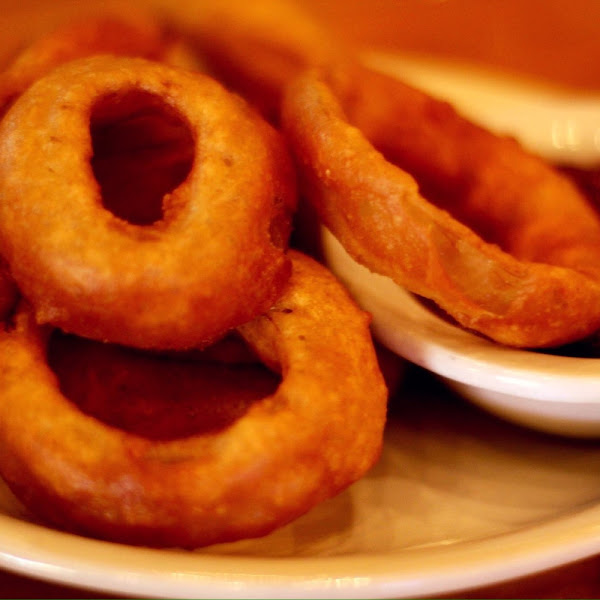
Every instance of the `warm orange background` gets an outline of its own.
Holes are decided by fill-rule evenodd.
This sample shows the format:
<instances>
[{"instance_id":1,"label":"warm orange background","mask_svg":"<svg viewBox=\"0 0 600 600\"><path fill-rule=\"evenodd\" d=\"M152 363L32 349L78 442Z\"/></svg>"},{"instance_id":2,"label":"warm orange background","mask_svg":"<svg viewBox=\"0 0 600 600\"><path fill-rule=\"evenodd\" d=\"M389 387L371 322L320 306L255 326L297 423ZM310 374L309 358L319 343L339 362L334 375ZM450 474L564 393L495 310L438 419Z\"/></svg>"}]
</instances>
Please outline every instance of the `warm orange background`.
<instances>
[{"instance_id":1,"label":"warm orange background","mask_svg":"<svg viewBox=\"0 0 600 600\"><path fill-rule=\"evenodd\" d=\"M501 68L541 76L562 84L600 89L600 0L297 0L330 26L354 42L371 46L434 53L481 62L491 63ZM64 15L90 10L90 6L117 3L110 0L0 0L0 64L23 36L32 36L47 20L54 21ZM173 0L174 4L196 4L200 10L203 0ZM126 0L126 5L141 0Z\"/></svg>"},{"instance_id":2,"label":"warm orange background","mask_svg":"<svg viewBox=\"0 0 600 600\"><path fill-rule=\"evenodd\" d=\"M564 84L600 88L600 2L596 0L299 0L356 42L415 51L425 51L482 62L490 62L502 68L540 75Z\"/></svg>"}]
</instances>

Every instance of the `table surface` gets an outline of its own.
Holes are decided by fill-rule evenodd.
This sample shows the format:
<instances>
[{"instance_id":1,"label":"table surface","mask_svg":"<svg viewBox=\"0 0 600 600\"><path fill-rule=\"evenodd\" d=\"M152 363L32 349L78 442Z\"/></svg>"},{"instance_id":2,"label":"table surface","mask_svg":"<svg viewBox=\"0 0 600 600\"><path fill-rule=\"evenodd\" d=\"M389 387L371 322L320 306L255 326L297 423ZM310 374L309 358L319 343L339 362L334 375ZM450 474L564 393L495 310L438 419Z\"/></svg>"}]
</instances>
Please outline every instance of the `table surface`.
<instances>
[{"instance_id":1,"label":"table surface","mask_svg":"<svg viewBox=\"0 0 600 600\"><path fill-rule=\"evenodd\" d=\"M475 598L600 598L600 555L582 561L546 572L499 584L462 592L447 597ZM44 582L6 572L0 570L0 598L110 598L110 595L91 592L80 588L71 588Z\"/></svg>"}]
</instances>

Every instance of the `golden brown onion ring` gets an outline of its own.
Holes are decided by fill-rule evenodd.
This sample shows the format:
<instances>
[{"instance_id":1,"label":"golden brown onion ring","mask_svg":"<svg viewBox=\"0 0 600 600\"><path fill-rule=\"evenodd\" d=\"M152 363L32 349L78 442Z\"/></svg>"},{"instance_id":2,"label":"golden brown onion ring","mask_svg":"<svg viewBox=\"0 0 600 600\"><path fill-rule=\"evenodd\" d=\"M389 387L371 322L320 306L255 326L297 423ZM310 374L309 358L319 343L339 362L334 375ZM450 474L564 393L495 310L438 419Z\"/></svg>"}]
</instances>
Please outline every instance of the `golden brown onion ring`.
<instances>
[{"instance_id":1,"label":"golden brown onion ring","mask_svg":"<svg viewBox=\"0 0 600 600\"><path fill-rule=\"evenodd\" d=\"M440 305L461 324L505 344L527 347L553 346L588 336L600 327L600 222L596 213L571 182L537 158L526 153L514 140L497 137L460 117L451 107L394 79L357 65L354 69L334 70L325 76L313 71L297 79L289 88L283 108L284 129L297 156L307 187L307 194L323 222L358 262ZM417 173L418 182L443 208L430 203L421 193L412 173ZM464 223L485 231L487 242Z\"/></svg>"},{"instance_id":2,"label":"golden brown onion ring","mask_svg":"<svg viewBox=\"0 0 600 600\"><path fill-rule=\"evenodd\" d=\"M64 23L30 43L17 55L0 75L0 115L4 113L10 104L35 81L61 64L79 58L96 54L111 54L127 56L138 56L156 60L169 59L172 55L175 60L179 60L179 48L167 37L158 23L150 17L140 12L120 16L112 15L90 17L86 19Z\"/></svg>"},{"instance_id":3,"label":"golden brown onion ring","mask_svg":"<svg viewBox=\"0 0 600 600\"><path fill-rule=\"evenodd\" d=\"M279 365L282 382L273 394L252 405L243 416L223 430L169 441L150 440L109 426L79 411L59 390L57 380L46 361L47 329L40 328L25 309L17 314L14 330L0 332L0 471L14 492L35 514L60 526L88 535L131 543L192 547L262 535L300 515L361 477L379 456L386 411L387 392L377 362L369 331L369 317L356 306L340 283L322 266L302 254L292 252L293 272L287 287L271 311L240 328L241 335L266 363Z\"/></svg>"},{"instance_id":4,"label":"golden brown onion ring","mask_svg":"<svg viewBox=\"0 0 600 600\"><path fill-rule=\"evenodd\" d=\"M91 16L85 19L64 23L29 44L17 54L0 74L0 117L5 112L13 101L38 78L64 62L91 54L108 52L116 54L145 56L171 63L192 64L184 45L180 40L170 39L161 30L157 22L145 13L130 10L126 13L103 16ZM12 281L7 271L0 271L0 318L4 318L14 305L17 292L16 284Z\"/></svg>"},{"instance_id":5,"label":"golden brown onion ring","mask_svg":"<svg viewBox=\"0 0 600 600\"><path fill-rule=\"evenodd\" d=\"M284 251L295 201L295 175L282 137L241 100L208 77L142 59L99 56L68 62L33 84L13 105L0 124L0 245L16 283L35 308L37 320L83 336L146 348L178 349L205 345L270 307L289 275L290 265ZM194 163L185 181L163 199L163 218L148 226L130 224L102 207L101 192L92 172L92 129L98 131L147 111L158 111L188 128L193 145Z\"/></svg>"}]
</instances>

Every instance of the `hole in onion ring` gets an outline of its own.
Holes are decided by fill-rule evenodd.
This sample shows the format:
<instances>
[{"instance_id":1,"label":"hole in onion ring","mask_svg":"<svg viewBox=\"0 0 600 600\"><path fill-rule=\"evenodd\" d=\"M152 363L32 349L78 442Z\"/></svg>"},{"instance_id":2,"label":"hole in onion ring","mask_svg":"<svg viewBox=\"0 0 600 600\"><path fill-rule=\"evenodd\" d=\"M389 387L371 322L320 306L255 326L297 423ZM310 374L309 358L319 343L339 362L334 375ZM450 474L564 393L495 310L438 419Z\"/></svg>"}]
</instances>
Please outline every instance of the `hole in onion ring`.
<instances>
[{"instance_id":1,"label":"hole in onion ring","mask_svg":"<svg viewBox=\"0 0 600 600\"><path fill-rule=\"evenodd\" d=\"M229 337L205 351L189 354L160 355L64 334L57 330L52 334L48 348L48 363L58 378L62 393L84 413L122 430L155 440L172 440L196 434L207 434L220 431L241 418L252 405L273 393L279 384L279 377L268 369L253 356L241 340Z\"/></svg>"},{"instance_id":2,"label":"hole in onion ring","mask_svg":"<svg viewBox=\"0 0 600 600\"><path fill-rule=\"evenodd\" d=\"M91 113L90 126L93 154L91 165L100 188L104 207L120 218L137 225L149 225L163 219L163 198L185 181L192 167L194 156L194 143L191 130L185 119L156 95L140 90L129 90L124 92L107 95L96 103Z\"/></svg>"},{"instance_id":3,"label":"hole in onion ring","mask_svg":"<svg viewBox=\"0 0 600 600\"><path fill-rule=\"evenodd\" d=\"M596 210L600 210L600 163L591 168L583 167L579 167L571 165L558 165L559 169L573 180L579 188L586 196L595 208Z\"/></svg>"}]
</instances>

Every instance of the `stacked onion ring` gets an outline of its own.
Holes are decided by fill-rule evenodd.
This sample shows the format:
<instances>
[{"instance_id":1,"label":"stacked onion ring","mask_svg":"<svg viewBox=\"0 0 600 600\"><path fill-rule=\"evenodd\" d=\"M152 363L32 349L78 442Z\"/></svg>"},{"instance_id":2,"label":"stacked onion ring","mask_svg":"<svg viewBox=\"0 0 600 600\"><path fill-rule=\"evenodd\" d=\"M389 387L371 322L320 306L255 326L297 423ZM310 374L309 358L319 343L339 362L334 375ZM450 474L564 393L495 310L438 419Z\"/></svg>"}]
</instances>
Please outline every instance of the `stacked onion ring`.
<instances>
[{"instance_id":1,"label":"stacked onion ring","mask_svg":"<svg viewBox=\"0 0 600 600\"><path fill-rule=\"evenodd\" d=\"M14 331L0 333L0 449L2 474L15 493L35 513L58 526L92 536L136 544L192 547L262 535L290 521L360 478L379 456L387 396L370 339L367 316L358 309L334 277L326 269L304 255L292 253L292 277L279 299L267 313L242 326L238 331L265 363L279 366L282 382L272 394L251 405L244 415L220 431L189 435L175 440L154 440L111 427L81 412L62 393L45 359L48 330L39 327L25 306L18 314Z\"/></svg>"},{"instance_id":2,"label":"stacked onion ring","mask_svg":"<svg viewBox=\"0 0 600 600\"><path fill-rule=\"evenodd\" d=\"M369 333L369 319L325 267L288 246L296 205L296 175L305 200L357 261L438 304L459 323L504 344L527 347L553 346L588 336L600 329L600 219L578 189L566 178L511 140L493 135L458 115L449 105L359 63L356 55L291 3L205 1L203 13L186 26L212 74L201 74L180 41L151 20L97 20L65 27L29 46L0 77L0 305L5 326L0 333L0 474L31 512L64 529L119 542L187 548L263 535L297 517L356 481L375 463L381 449L387 393ZM244 393L223 387L223 397L193 402L194 390L220 360L239 366L240 357L270 369L269 376L252 382ZM167 419L177 430L168 435L119 412L131 378L140 383L139 405L150 411L191 410L195 417ZM150 398L176 377L192 399L149 407ZM177 363L184 357L208 359L201 369ZM77 340L71 354L55 338ZM199 412L210 425L196 428Z\"/></svg>"},{"instance_id":3,"label":"stacked onion ring","mask_svg":"<svg viewBox=\"0 0 600 600\"><path fill-rule=\"evenodd\" d=\"M101 38L106 23L98 20L88 28L63 29L64 48L56 34L35 44L12 66L4 80L7 109L0 126L0 245L10 283L15 282L22 298L0 335L0 474L30 512L59 527L86 535L127 543L189 548L263 535L297 517L361 477L379 457L385 420L387 392L370 336L368 316L358 308L338 281L323 267L305 255L287 249L296 202L295 171L283 137L250 106L207 75L153 59L116 54L145 54L142 35L120 44ZM124 389L147 369L154 369L146 384L170 394L172 378L178 378L188 396L184 403L162 398L159 409L148 392L132 398L148 411L183 410L168 422L176 430L158 435L152 425L123 417ZM224 359L234 367L241 360L261 361L278 374L251 380L243 391L214 384L214 366ZM75 341L76 355L68 354L69 345L51 343L57 334ZM186 409L200 414L205 427L197 428L198 418L186 419ZM210 358L199 370L190 357ZM162 47L149 35L149 54ZM229 335L244 342L228 345ZM207 398L206 385L217 391Z\"/></svg>"},{"instance_id":4,"label":"stacked onion ring","mask_svg":"<svg viewBox=\"0 0 600 600\"><path fill-rule=\"evenodd\" d=\"M0 124L0 153L4 158L0 166L0 248L20 289L33 305L38 320L84 336L143 348L176 349L203 346L270 307L289 275L289 263L284 251L295 201L293 171L280 136L242 102L209 77L141 59L99 56L68 62L31 86L16 102ZM102 207L101 193L91 168L93 129L106 132L116 123L136 120L157 110L189 132L193 145L194 162L185 181L164 198L163 218L144 227L124 221Z\"/></svg>"}]
</instances>

